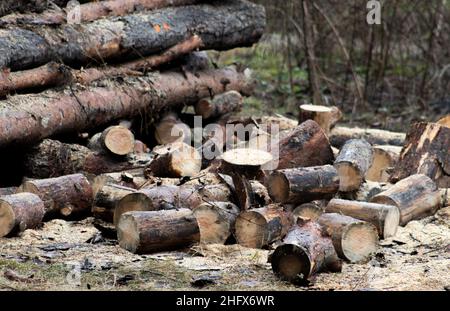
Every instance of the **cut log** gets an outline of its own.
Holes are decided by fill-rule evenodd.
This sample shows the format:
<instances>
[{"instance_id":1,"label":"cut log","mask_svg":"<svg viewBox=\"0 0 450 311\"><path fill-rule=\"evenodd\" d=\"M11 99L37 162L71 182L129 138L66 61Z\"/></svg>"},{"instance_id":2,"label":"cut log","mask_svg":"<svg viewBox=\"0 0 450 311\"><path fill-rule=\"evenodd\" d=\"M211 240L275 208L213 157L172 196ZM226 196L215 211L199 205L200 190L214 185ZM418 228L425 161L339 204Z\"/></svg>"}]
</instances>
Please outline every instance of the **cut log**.
<instances>
[{"instance_id":1,"label":"cut log","mask_svg":"<svg viewBox=\"0 0 450 311\"><path fill-rule=\"evenodd\" d=\"M373 153L372 146L366 141L362 139L353 139L346 142L344 146L340 150L339 154L334 163L335 168L338 172L340 180L339 191L344 192L354 191L360 188L361 184L364 182L366 174L373 161Z\"/></svg>"},{"instance_id":2,"label":"cut log","mask_svg":"<svg viewBox=\"0 0 450 311\"><path fill-rule=\"evenodd\" d=\"M26 230L27 229L34 229L41 225L45 213L44 202L37 195L30 193L17 193L19 194L7 195L0 197L0 237L10 236Z\"/></svg>"},{"instance_id":3,"label":"cut log","mask_svg":"<svg viewBox=\"0 0 450 311\"><path fill-rule=\"evenodd\" d=\"M221 93L228 90L237 90L245 94L250 94L252 87L244 73L237 72L233 67L222 69L200 72L195 75L185 76L181 73L170 72L160 73L152 73L138 78L134 77L124 78L125 82L113 80L104 81L103 86L88 87L72 86L64 92L47 91L39 94L31 95L19 95L13 96L2 102L0 117L0 129L2 133L0 143L2 147L11 144L34 144L47 137L70 132L81 132L98 127L121 118L127 118L140 115L155 116L164 109L180 107L186 104L193 103L210 94Z\"/></svg>"},{"instance_id":4,"label":"cut log","mask_svg":"<svg viewBox=\"0 0 450 311\"><path fill-rule=\"evenodd\" d=\"M67 175L75 173L83 172L97 175L110 172L114 172L145 167L150 163L151 157L145 154L141 155L130 154L126 159L118 159L112 158L107 155L97 153L84 146L73 144L66 144L53 140L47 139L32 149L26 156L24 164L26 175L33 178L46 178Z\"/></svg>"},{"instance_id":5,"label":"cut log","mask_svg":"<svg viewBox=\"0 0 450 311\"><path fill-rule=\"evenodd\" d=\"M177 142L185 142L186 137L190 137L190 130L189 126L182 122L175 113L168 113L156 124L155 129L155 138L159 145L166 145L171 144Z\"/></svg>"},{"instance_id":6,"label":"cut log","mask_svg":"<svg viewBox=\"0 0 450 311\"><path fill-rule=\"evenodd\" d=\"M108 152L113 155L120 156L124 156L134 151L135 141L133 133L129 129L119 125L120 126L113 126L109 127L102 132L97 134L92 137L88 145L89 149L99 152Z\"/></svg>"},{"instance_id":7,"label":"cut log","mask_svg":"<svg viewBox=\"0 0 450 311\"><path fill-rule=\"evenodd\" d=\"M339 259L333 246L332 240L328 237L323 235L320 226L315 222L308 220L300 220L299 224L295 225L288 233L284 239L282 244L278 246L271 257L271 263L273 272L283 280L296 284L303 284L316 274L320 272L340 272L342 269L342 261Z\"/></svg>"},{"instance_id":8,"label":"cut log","mask_svg":"<svg viewBox=\"0 0 450 311\"><path fill-rule=\"evenodd\" d=\"M400 212L400 225L405 226L409 221L416 220L435 214L441 204L440 193L435 183L428 176L420 174L416 174L400 181L389 189L375 196L370 200L371 202L396 206Z\"/></svg>"},{"instance_id":9,"label":"cut log","mask_svg":"<svg viewBox=\"0 0 450 311\"><path fill-rule=\"evenodd\" d=\"M404 133L393 132L384 130L374 129L348 128L346 127L335 127L330 134L330 141L333 146L337 148L341 148L348 140L353 139L364 139L368 142L373 145L384 145L403 146L406 136L406 134Z\"/></svg>"},{"instance_id":10,"label":"cut log","mask_svg":"<svg viewBox=\"0 0 450 311\"><path fill-rule=\"evenodd\" d=\"M112 185L118 185L124 187L135 189L139 189L147 183L147 180L144 176L144 169L137 169L133 170L129 170L120 172L108 173L99 175L92 179L91 183L93 190L94 198L100 190L107 184Z\"/></svg>"},{"instance_id":11,"label":"cut log","mask_svg":"<svg viewBox=\"0 0 450 311\"><path fill-rule=\"evenodd\" d=\"M284 211L282 207L277 205L270 205L272 206L245 211L240 214L236 220L235 229L236 240L241 246L252 248L263 248L276 241L281 239L285 236L292 224L292 220L291 215Z\"/></svg>"},{"instance_id":12,"label":"cut log","mask_svg":"<svg viewBox=\"0 0 450 311\"><path fill-rule=\"evenodd\" d=\"M88 215L91 211L93 200L93 194L91 185L85 176L81 174L74 174L55 178L25 181L22 186L22 191L36 194L43 200L45 207L45 218L62 217L78 217Z\"/></svg>"},{"instance_id":13,"label":"cut log","mask_svg":"<svg viewBox=\"0 0 450 311\"><path fill-rule=\"evenodd\" d=\"M195 106L195 112L197 115L201 115L203 119L208 119L221 117L221 116L241 111L243 102L243 98L239 92L234 91L230 91L222 94L217 95L212 98L205 98L199 101Z\"/></svg>"},{"instance_id":14,"label":"cut log","mask_svg":"<svg viewBox=\"0 0 450 311\"><path fill-rule=\"evenodd\" d=\"M438 124L448 127L450 127L450 114L437 121Z\"/></svg>"},{"instance_id":15,"label":"cut log","mask_svg":"<svg viewBox=\"0 0 450 311\"><path fill-rule=\"evenodd\" d=\"M298 167L318 166L332 163L334 159L333 153L327 137L325 133L317 123L311 120L308 120L297 127L285 138L280 141L278 156L274 156L274 159L278 159L278 169L282 169Z\"/></svg>"},{"instance_id":16,"label":"cut log","mask_svg":"<svg viewBox=\"0 0 450 311\"><path fill-rule=\"evenodd\" d=\"M325 212L341 214L348 216L371 223L377 228L380 238L384 239L395 236L400 220L400 214L398 208L395 206L382 204L336 199L332 199L326 207Z\"/></svg>"},{"instance_id":17,"label":"cut log","mask_svg":"<svg viewBox=\"0 0 450 311\"><path fill-rule=\"evenodd\" d=\"M356 263L367 262L371 256L376 252L378 245L378 233L376 227L370 223L355 219L351 217L334 213L325 213L316 220L322 227L324 232L331 237L335 249L339 257L352 263Z\"/></svg>"},{"instance_id":18,"label":"cut log","mask_svg":"<svg viewBox=\"0 0 450 311\"><path fill-rule=\"evenodd\" d=\"M226 202L208 202L200 205L193 210L200 229L201 243L206 244L225 244L232 235L234 230L235 222L240 212L238 207L232 203Z\"/></svg>"},{"instance_id":19,"label":"cut log","mask_svg":"<svg viewBox=\"0 0 450 311\"><path fill-rule=\"evenodd\" d=\"M343 199L361 201L369 202L371 198L378 194L391 188L394 184L387 183L383 183L367 181L362 184L358 190L351 192L340 192L338 195L339 198Z\"/></svg>"},{"instance_id":20,"label":"cut log","mask_svg":"<svg viewBox=\"0 0 450 311\"><path fill-rule=\"evenodd\" d=\"M313 200L330 199L336 194L339 188L339 177L335 168L330 165L325 165L316 167L298 168L274 171L267 179L267 188L272 199L276 202L287 204L299 204L309 202Z\"/></svg>"},{"instance_id":21,"label":"cut log","mask_svg":"<svg viewBox=\"0 0 450 311\"><path fill-rule=\"evenodd\" d=\"M295 208L292 213L295 219L301 218L304 219L309 219L313 221L317 220L323 213L328 202L329 201L323 200L316 200L308 203L304 203L296 207Z\"/></svg>"},{"instance_id":22,"label":"cut log","mask_svg":"<svg viewBox=\"0 0 450 311\"><path fill-rule=\"evenodd\" d=\"M200 231L196 220L191 210L185 209L178 210L161 211L147 212L130 212L123 214L117 227L117 233L120 246L125 249L133 253L142 254L146 254L161 251L166 251L184 248L188 247L200 241Z\"/></svg>"},{"instance_id":23,"label":"cut log","mask_svg":"<svg viewBox=\"0 0 450 311\"><path fill-rule=\"evenodd\" d=\"M114 222L114 212L118 202L126 196L137 191L137 190L114 184L106 184L95 194L93 203L92 212L95 218L98 218L108 222Z\"/></svg>"},{"instance_id":24,"label":"cut log","mask_svg":"<svg viewBox=\"0 0 450 311\"><path fill-rule=\"evenodd\" d=\"M366 174L366 179L371 181L380 182L387 182L390 176L390 172L396 164L397 162L402 148L398 146L381 145L377 145L373 147L373 160L372 164L368 170Z\"/></svg>"},{"instance_id":25,"label":"cut log","mask_svg":"<svg viewBox=\"0 0 450 311\"><path fill-rule=\"evenodd\" d=\"M64 25L56 28L49 26L28 26L24 28L13 27L2 30L0 45L5 48L0 58L0 68L7 67L14 71L31 67L35 67L56 59L66 64L76 63L78 65L90 63L94 60L103 61L114 58L133 56L138 57L147 56L168 48L184 40L193 33L197 34L203 41L205 50L213 49L220 50L244 46L250 46L258 41L265 29L265 11L263 7L246 1L232 0L225 3L218 2L158 10L116 18L102 19L89 23L77 25Z\"/></svg>"},{"instance_id":26,"label":"cut log","mask_svg":"<svg viewBox=\"0 0 450 311\"><path fill-rule=\"evenodd\" d=\"M445 188L450 188L450 128L445 126L433 123L422 123L413 124L409 131L398 162L391 177L391 182L396 182L414 174L423 174L428 176L437 183L438 187Z\"/></svg>"},{"instance_id":27,"label":"cut log","mask_svg":"<svg viewBox=\"0 0 450 311\"><path fill-rule=\"evenodd\" d=\"M146 169L147 174L157 177L183 177L187 176L189 177L196 176L201 171L202 159L198 151L194 148L182 142L168 145L167 152L162 154L158 154L148 166Z\"/></svg>"},{"instance_id":28,"label":"cut log","mask_svg":"<svg viewBox=\"0 0 450 311\"><path fill-rule=\"evenodd\" d=\"M308 120L313 120L324 130L327 135L329 134L330 130L342 117L342 112L335 106L331 107L316 105L305 104L300 106L299 123L300 124Z\"/></svg>"}]
</instances>

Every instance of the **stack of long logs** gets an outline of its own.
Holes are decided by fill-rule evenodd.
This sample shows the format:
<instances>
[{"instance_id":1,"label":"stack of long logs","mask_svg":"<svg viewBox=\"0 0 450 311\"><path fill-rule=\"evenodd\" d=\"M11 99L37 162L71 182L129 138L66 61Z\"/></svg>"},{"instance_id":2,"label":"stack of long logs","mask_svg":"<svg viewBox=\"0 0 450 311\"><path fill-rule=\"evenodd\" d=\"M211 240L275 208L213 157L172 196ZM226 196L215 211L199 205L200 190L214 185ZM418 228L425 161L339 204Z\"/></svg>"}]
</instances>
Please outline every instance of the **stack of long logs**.
<instances>
[{"instance_id":1,"label":"stack of long logs","mask_svg":"<svg viewBox=\"0 0 450 311\"><path fill-rule=\"evenodd\" d=\"M212 1L179 0L175 1L113 0L81 4L78 26L67 25L68 11L48 11L37 1L34 11L0 17L3 74L0 78L0 95L5 96L0 108L0 147L20 146L27 150L23 170L27 173L21 186L0 189L0 236L15 236L27 229L38 229L44 221L56 218L75 220L90 216L115 226L119 246L138 254L187 248L197 243L239 244L245 247L273 249L270 259L273 270L281 279L296 283L306 282L319 272L338 272L344 263L367 262L377 250L379 240L395 236L398 226L434 214L440 207L450 205L450 129L445 118L438 123L415 123L407 134L335 126L342 115L337 107L301 105L298 121L280 117L238 119L231 116L242 108L244 96L251 95L252 85L248 70L234 68L212 69L206 55L195 51L199 49L227 49L256 43L264 31L265 15L261 7L242 0ZM198 135L194 126L199 118L209 128ZM236 128L247 129L249 135L237 135ZM194 113L183 111L186 105L193 106ZM162 65L165 71L154 71Z\"/></svg>"}]
</instances>

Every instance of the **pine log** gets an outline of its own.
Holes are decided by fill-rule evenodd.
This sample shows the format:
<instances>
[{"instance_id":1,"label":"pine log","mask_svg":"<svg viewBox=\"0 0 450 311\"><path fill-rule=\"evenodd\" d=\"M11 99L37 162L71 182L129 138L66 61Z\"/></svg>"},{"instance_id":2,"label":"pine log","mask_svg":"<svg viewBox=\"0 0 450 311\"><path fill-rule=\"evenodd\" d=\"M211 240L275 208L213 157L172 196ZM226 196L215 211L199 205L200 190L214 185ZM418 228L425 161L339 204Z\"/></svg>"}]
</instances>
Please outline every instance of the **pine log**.
<instances>
[{"instance_id":1,"label":"pine log","mask_svg":"<svg viewBox=\"0 0 450 311\"><path fill-rule=\"evenodd\" d=\"M121 247L133 253L142 254L146 254L161 251L166 251L184 248L188 247L200 241L200 231L196 220L191 210L187 209L181 209L177 210L168 210L149 212L130 212L123 214L117 226L118 241Z\"/></svg>"},{"instance_id":2,"label":"pine log","mask_svg":"<svg viewBox=\"0 0 450 311\"><path fill-rule=\"evenodd\" d=\"M119 125L109 127L102 132L97 134L92 137L88 145L89 149L99 152L108 152L113 155L120 156L124 156L134 151L135 143L134 135L129 129Z\"/></svg>"},{"instance_id":3,"label":"pine log","mask_svg":"<svg viewBox=\"0 0 450 311\"><path fill-rule=\"evenodd\" d=\"M216 118L232 113L241 111L243 103L243 98L239 92L234 91L230 91L222 94L217 95L212 98L205 98L200 100L195 106L195 112L197 115L201 115L203 119L207 119Z\"/></svg>"},{"instance_id":4,"label":"pine log","mask_svg":"<svg viewBox=\"0 0 450 311\"><path fill-rule=\"evenodd\" d=\"M10 236L26 230L27 229L33 229L41 225L45 211L43 202L37 195L30 193L19 193L17 194L1 196L0 199L0 237Z\"/></svg>"},{"instance_id":5,"label":"pine log","mask_svg":"<svg viewBox=\"0 0 450 311\"><path fill-rule=\"evenodd\" d=\"M450 128L445 126L434 123L422 123L413 124L409 131L398 162L391 177L391 182L396 182L409 176L416 174L422 174L426 175L436 182L439 188L450 188Z\"/></svg>"},{"instance_id":6,"label":"pine log","mask_svg":"<svg viewBox=\"0 0 450 311\"><path fill-rule=\"evenodd\" d=\"M298 168L274 171L267 179L267 186L269 194L274 201L285 204L299 204L309 202L313 200L330 199L336 194L339 188L339 177L335 168L330 165L325 165L316 167Z\"/></svg>"},{"instance_id":7,"label":"pine log","mask_svg":"<svg viewBox=\"0 0 450 311\"><path fill-rule=\"evenodd\" d=\"M371 255L375 253L377 249L379 239L376 227L370 223L355 219L351 217L334 213L325 213L316 220L322 226L323 230L332 240L336 251L339 257L352 263L358 263L368 261Z\"/></svg>"},{"instance_id":8,"label":"pine log","mask_svg":"<svg viewBox=\"0 0 450 311\"><path fill-rule=\"evenodd\" d=\"M318 166L332 163L334 159L333 153L327 137L325 133L317 123L311 120L308 120L297 127L285 138L280 141L278 156L278 169L284 169L298 167Z\"/></svg>"},{"instance_id":9,"label":"pine log","mask_svg":"<svg viewBox=\"0 0 450 311\"><path fill-rule=\"evenodd\" d=\"M367 181L362 184L358 190L351 192L342 192L338 193L338 197L342 199L361 201L369 202L371 198L378 194L391 188L394 184Z\"/></svg>"},{"instance_id":10,"label":"pine log","mask_svg":"<svg viewBox=\"0 0 450 311\"><path fill-rule=\"evenodd\" d=\"M373 147L373 160L372 164L368 170L366 174L366 179L371 181L380 182L388 182L390 175L390 171L396 164L399 158L400 153L402 148L398 146L381 145L377 145Z\"/></svg>"},{"instance_id":11,"label":"pine log","mask_svg":"<svg viewBox=\"0 0 450 311\"><path fill-rule=\"evenodd\" d=\"M155 116L161 111L170 107L180 107L186 104L193 103L210 94L221 93L228 90L237 90L248 95L252 88L251 82L247 79L244 73L238 72L232 67L222 69L200 72L196 76L192 75L186 76L177 72L153 73L137 78L127 77L120 81L106 80L101 86L86 87L72 86L63 92L48 91L34 95L19 95L13 96L2 102L0 116L0 128L2 135L0 142L0 146L5 146L9 144L32 144L50 136L72 132L81 132L98 127L121 118L127 118L140 115Z\"/></svg>"},{"instance_id":12,"label":"pine log","mask_svg":"<svg viewBox=\"0 0 450 311\"><path fill-rule=\"evenodd\" d=\"M360 201L353 201L338 199L332 199L326 207L325 212L330 213L335 213L348 216L371 223L377 228L380 238L384 239L395 236L400 220L400 214L398 208L395 206L382 204L362 202Z\"/></svg>"},{"instance_id":13,"label":"pine log","mask_svg":"<svg viewBox=\"0 0 450 311\"><path fill-rule=\"evenodd\" d=\"M340 150L339 154L334 163L335 168L338 172L340 180L339 191L346 192L357 190L365 180L365 176L373 160L373 153L372 146L366 141L362 139L353 139L346 142L344 146Z\"/></svg>"},{"instance_id":14,"label":"pine log","mask_svg":"<svg viewBox=\"0 0 450 311\"><path fill-rule=\"evenodd\" d=\"M124 187L135 189L139 189L144 186L147 182L147 180L144 176L144 169L133 169L135 170L130 170L119 172L107 173L98 175L91 180L91 184L93 189L94 198L100 190L107 184L114 185L118 185Z\"/></svg>"},{"instance_id":15,"label":"pine log","mask_svg":"<svg viewBox=\"0 0 450 311\"><path fill-rule=\"evenodd\" d=\"M284 211L282 207L277 205L272 205L267 207L249 210L241 213L236 220L235 229L236 240L241 246L252 248L263 248L274 242L283 238L286 234L292 224L292 220L291 215Z\"/></svg>"},{"instance_id":16,"label":"pine log","mask_svg":"<svg viewBox=\"0 0 450 311\"><path fill-rule=\"evenodd\" d=\"M150 163L151 159L150 155L138 155L130 154L126 159L116 159L106 155L95 152L84 146L73 144L66 144L53 140L47 139L32 149L26 156L24 165L27 176L33 178L46 178L66 175L83 172L97 175L110 172L114 172L138 168L143 168Z\"/></svg>"},{"instance_id":17,"label":"pine log","mask_svg":"<svg viewBox=\"0 0 450 311\"><path fill-rule=\"evenodd\" d=\"M193 210L194 214L196 218L200 229L201 243L206 244L225 244L232 235L233 233L236 220L239 214L239 208L232 203L226 202L208 202L200 205Z\"/></svg>"},{"instance_id":18,"label":"pine log","mask_svg":"<svg viewBox=\"0 0 450 311\"><path fill-rule=\"evenodd\" d=\"M112 223L114 220L114 215L115 209L119 201L127 195L138 191L134 189L114 184L106 184L95 194L94 199L92 210L94 217Z\"/></svg>"},{"instance_id":19,"label":"pine log","mask_svg":"<svg viewBox=\"0 0 450 311\"><path fill-rule=\"evenodd\" d=\"M435 183L428 176L420 174L416 174L402 180L397 183L389 189L375 196L370 200L371 202L396 206L400 212L400 225L404 226L409 222L413 220L418 220L428 216L434 215L440 206L441 202L440 193Z\"/></svg>"},{"instance_id":20,"label":"pine log","mask_svg":"<svg viewBox=\"0 0 450 311\"><path fill-rule=\"evenodd\" d=\"M308 203L304 203L294 208L292 213L295 219L301 218L304 219L309 219L313 221L317 220L323 213L328 202L329 201L323 200L315 200L313 201Z\"/></svg>"},{"instance_id":21,"label":"pine log","mask_svg":"<svg viewBox=\"0 0 450 311\"><path fill-rule=\"evenodd\" d=\"M327 135L329 134L331 128L340 120L342 116L342 112L336 106L330 107L318 105L312 105L306 104L300 106L299 123L300 124L308 120L313 120L324 130Z\"/></svg>"},{"instance_id":22,"label":"pine log","mask_svg":"<svg viewBox=\"0 0 450 311\"><path fill-rule=\"evenodd\" d=\"M161 119L155 126L155 138L159 145L166 145L171 144L177 142L185 142L186 137L189 137L190 133L190 129L189 126L182 122L175 113L169 113L164 116Z\"/></svg>"},{"instance_id":23,"label":"pine log","mask_svg":"<svg viewBox=\"0 0 450 311\"><path fill-rule=\"evenodd\" d=\"M322 235L321 227L316 223L309 220L301 220L298 224L294 225L290 230L284 239L282 244L278 246L271 257L271 261L272 269L277 276L283 280L296 284L303 284L316 274L320 272L340 272L342 269L342 262L337 255L330 237Z\"/></svg>"},{"instance_id":24,"label":"pine log","mask_svg":"<svg viewBox=\"0 0 450 311\"><path fill-rule=\"evenodd\" d=\"M384 130L374 129L348 128L346 127L335 127L330 134L330 139L331 145L337 148L341 148L348 140L353 139L364 139L368 142L373 145L384 145L403 146L406 136L406 134L404 133L393 132Z\"/></svg>"},{"instance_id":25,"label":"pine log","mask_svg":"<svg viewBox=\"0 0 450 311\"><path fill-rule=\"evenodd\" d=\"M28 180L23 183L22 188L22 192L29 192L38 195L44 203L45 209L45 218L64 217L79 217L88 215L91 211L93 200L93 196L92 187L86 177L81 174L74 174L55 178Z\"/></svg>"}]
</instances>

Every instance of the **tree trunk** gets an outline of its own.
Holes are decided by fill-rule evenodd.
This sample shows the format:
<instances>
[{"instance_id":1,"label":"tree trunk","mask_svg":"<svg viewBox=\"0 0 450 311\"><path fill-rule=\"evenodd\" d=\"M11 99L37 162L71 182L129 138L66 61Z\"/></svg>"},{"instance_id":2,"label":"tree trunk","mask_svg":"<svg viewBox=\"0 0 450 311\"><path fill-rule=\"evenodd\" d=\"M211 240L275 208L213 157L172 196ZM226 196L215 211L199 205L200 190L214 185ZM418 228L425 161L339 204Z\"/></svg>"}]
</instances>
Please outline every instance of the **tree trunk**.
<instances>
[{"instance_id":1,"label":"tree trunk","mask_svg":"<svg viewBox=\"0 0 450 311\"><path fill-rule=\"evenodd\" d=\"M398 162L390 181L394 182L403 179L414 174L422 174L426 175L436 182L439 188L450 188L450 128L448 127L433 123L416 123L411 128L408 134Z\"/></svg>"},{"instance_id":2,"label":"tree trunk","mask_svg":"<svg viewBox=\"0 0 450 311\"><path fill-rule=\"evenodd\" d=\"M43 201L37 195L30 193L19 193L17 194L1 196L0 199L0 237L10 236L26 230L27 229L33 229L38 227L42 222L44 216L45 210Z\"/></svg>"},{"instance_id":3,"label":"tree trunk","mask_svg":"<svg viewBox=\"0 0 450 311\"><path fill-rule=\"evenodd\" d=\"M134 151L135 141L133 133L129 129L119 125L117 126L111 126L106 129L101 133L94 135L91 139L88 145L89 148L100 153L104 152L109 153L116 156L124 156Z\"/></svg>"},{"instance_id":4,"label":"tree trunk","mask_svg":"<svg viewBox=\"0 0 450 311\"><path fill-rule=\"evenodd\" d=\"M117 230L119 245L123 248L133 253L142 254L173 250L188 247L200 241L200 231L196 220L191 210L187 209L182 209L178 210L169 210L149 212L128 212L122 216L117 226Z\"/></svg>"},{"instance_id":5,"label":"tree trunk","mask_svg":"<svg viewBox=\"0 0 450 311\"><path fill-rule=\"evenodd\" d=\"M305 219L309 219L313 221L317 220L323 213L328 202L329 201L323 200L316 200L308 203L304 203L296 207L295 208L292 213L296 219L301 218Z\"/></svg>"},{"instance_id":6,"label":"tree trunk","mask_svg":"<svg viewBox=\"0 0 450 311\"><path fill-rule=\"evenodd\" d=\"M409 221L416 220L435 214L441 203L440 197L440 193L435 183L427 176L420 174L416 174L400 181L389 189L373 197L370 201L376 203L391 205L398 207L400 214L400 225L405 226Z\"/></svg>"},{"instance_id":7,"label":"tree trunk","mask_svg":"<svg viewBox=\"0 0 450 311\"><path fill-rule=\"evenodd\" d=\"M376 252L378 245L378 233L376 227L369 223L347 216L331 213L326 213L319 217L317 221L322 227L324 231L331 237L334 246L339 257L353 263L367 262L371 256Z\"/></svg>"},{"instance_id":8,"label":"tree trunk","mask_svg":"<svg viewBox=\"0 0 450 311\"><path fill-rule=\"evenodd\" d=\"M380 238L384 239L395 236L400 220L400 214L398 209L396 206L381 204L336 199L332 199L326 207L325 212L341 214L371 223L377 228Z\"/></svg>"},{"instance_id":9,"label":"tree trunk","mask_svg":"<svg viewBox=\"0 0 450 311\"><path fill-rule=\"evenodd\" d=\"M330 134L330 141L333 146L337 148L341 148L348 140L353 139L364 139L368 142L373 145L384 145L403 146L406 136L406 134L376 129L346 128L348 127L335 127Z\"/></svg>"},{"instance_id":10,"label":"tree trunk","mask_svg":"<svg viewBox=\"0 0 450 311\"><path fill-rule=\"evenodd\" d=\"M210 119L222 117L222 116L241 111L243 103L243 98L239 92L234 91L230 91L225 93L217 95L212 98L210 97L202 99L195 105L195 112L197 115L201 115L203 119Z\"/></svg>"},{"instance_id":11,"label":"tree trunk","mask_svg":"<svg viewBox=\"0 0 450 311\"><path fill-rule=\"evenodd\" d=\"M313 120L324 130L327 135L329 135L330 130L342 117L342 112L335 106L331 107L316 105L310 105L306 104L300 106L299 123L300 124L308 120Z\"/></svg>"},{"instance_id":12,"label":"tree trunk","mask_svg":"<svg viewBox=\"0 0 450 311\"><path fill-rule=\"evenodd\" d=\"M330 199L336 194L339 188L339 177L335 168L330 165L304 168L297 168L275 171L267 178L267 186L270 195L275 202L279 202L285 204L299 204L309 202L313 200Z\"/></svg>"},{"instance_id":13,"label":"tree trunk","mask_svg":"<svg viewBox=\"0 0 450 311\"><path fill-rule=\"evenodd\" d=\"M373 160L372 164L366 174L366 179L371 181L380 182L387 182L390 176L390 172L396 164L397 162L402 148L398 146L380 145L373 147Z\"/></svg>"},{"instance_id":14,"label":"tree trunk","mask_svg":"<svg viewBox=\"0 0 450 311\"><path fill-rule=\"evenodd\" d=\"M354 139L347 141L340 151L339 154L334 163L335 168L338 172L340 180L339 191L344 192L354 191L360 188L361 184L364 182L366 174L373 161L373 153L372 146L366 141L362 139Z\"/></svg>"}]
</instances>

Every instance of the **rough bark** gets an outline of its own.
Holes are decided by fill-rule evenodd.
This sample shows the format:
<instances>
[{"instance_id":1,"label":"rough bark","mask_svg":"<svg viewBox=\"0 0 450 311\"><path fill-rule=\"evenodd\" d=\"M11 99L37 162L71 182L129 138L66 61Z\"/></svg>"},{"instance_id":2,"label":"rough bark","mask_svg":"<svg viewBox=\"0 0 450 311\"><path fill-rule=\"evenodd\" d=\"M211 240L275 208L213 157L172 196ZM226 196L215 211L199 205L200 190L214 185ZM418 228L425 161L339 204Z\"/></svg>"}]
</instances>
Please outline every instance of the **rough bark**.
<instances>
[{"instance_id":1,"label":"rough bark","mask_svg":"<svg viewBox=\"0 0 450 311\"><path fill-rule=\"evenodd\" d=\"M340 120L342 116L342 112L338 108L334 106L332 107L316 105L310 105L306 104L300 106L299 120L299 124L300 124L308 120L313 120L324 130L327 135L329 135L330 129Z\"/></svg>"},{"instance_id":2,"label":"rough bark","mask_svg":"<svg viewBox=\"0 0 450 311\"><path fill-rule=\"evenodd\" d=\"M391 171L397 163L402 148L398 146L378 145L373 147L373 160L372 164L366 174L366 179L371 181L380 182L387 182L389 179Z\"/></svg>"},{"instance_id":3,"label":"rough bark","mask_svg":"<svg viewBox=\"0 0 450 311\"><path fill-rule=\"evenodd\" d=\"M402 180L397 183L389 189L373 197L370 201L372 202L396 206L400 212L400 225L405 226L409 221L416 220L435 214L440 206L441 201L440 197L440 193L435 183L428 176L420 174L416 174Z\"/></svg>"},{"instance_id":4,"label":"rough bark","mask_svg":"<svg viewBox=\"0 0 450 311\"><path fill-rule=\"evenodd\" d=\"M49 1L45 0L2 0L0 4L0 16L1 16L15 12L41 12L49 8ZM51 0L54 4L60 7L64 7L67 4L68 0ZM79 1L82 2L87 2L85 1Z\"/></svg>"},{"instance_id":5,"label":"rough bark","mask_svg":"<svg viewBox=\"0 0 450 311\"><path fill-rule=\"evenodd\" d=\"M347 140L354 139L364 139L373 145L384 145L403 146L406 137L405 133L392 132L383 130L375 129L348 128L346 127L335 127L330 134L330 141L333 146L337 148L341 148L345 144Z\"/></svg>"},{"instance_id":6,"label":"rough bark","mask_svg":"<svg viewBox=\"0 0 450 311\"><path fill-rule=\"evenodd\" d=\"M211 97L200 100L195 106L195 112L197 115L201 115L203 119L207 119L216 118L233 113L241 111L243 103L243 99L242 95L238 92L234 91L230 91L222 94L217 95L212 98Z\"/></svg>"},{"instance_id":7,"label":"rough bark","mask_svg":"<svg viewBox=\"0 0 450 311\"><path fill-rule=\"evenodd\" d=\"M200 241L200 231L196 220L191 210L184 209L179 210L144 212L129 212L123 215L118 223L117 230L119 245L123 248L133 253L144 254L179 249L188 247Z\"/></svg>"}]
</instances>

